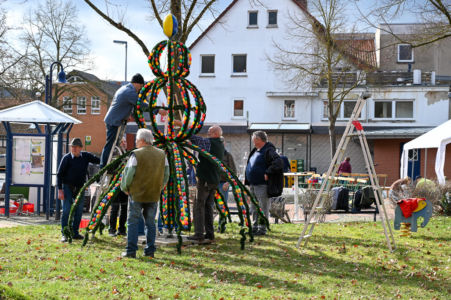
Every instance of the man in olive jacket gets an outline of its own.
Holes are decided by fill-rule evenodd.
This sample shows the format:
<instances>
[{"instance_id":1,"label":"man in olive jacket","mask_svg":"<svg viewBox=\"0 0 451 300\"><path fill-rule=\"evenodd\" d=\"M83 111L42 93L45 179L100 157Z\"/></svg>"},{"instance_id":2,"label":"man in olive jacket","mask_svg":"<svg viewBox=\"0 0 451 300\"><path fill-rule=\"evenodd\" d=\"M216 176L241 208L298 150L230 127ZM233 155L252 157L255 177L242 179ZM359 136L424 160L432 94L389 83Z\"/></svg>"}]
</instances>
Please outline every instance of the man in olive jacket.
<instances>
[{"instance_id":1,"label":"man in olive jacket","mask_svg":"<svg viewBox=\"0 0 451 300\"><path fill-rule=\"evenodd\" d=\"M138 228L140 219L144 217L146 230L146 246L144 250L144 256L154 257L156 232L155 217L161 192L169 176L169 168L164 151L153 146L153 135L151 131L147 129L138 129L136 136L136 146L138 149L134 150L124 170L121 185L122 191L129 195L129 204L127 222L128 227L126 252L122 252L122 257L130 257L135 258L138 247Z\"/></svg>"}]
</instances>

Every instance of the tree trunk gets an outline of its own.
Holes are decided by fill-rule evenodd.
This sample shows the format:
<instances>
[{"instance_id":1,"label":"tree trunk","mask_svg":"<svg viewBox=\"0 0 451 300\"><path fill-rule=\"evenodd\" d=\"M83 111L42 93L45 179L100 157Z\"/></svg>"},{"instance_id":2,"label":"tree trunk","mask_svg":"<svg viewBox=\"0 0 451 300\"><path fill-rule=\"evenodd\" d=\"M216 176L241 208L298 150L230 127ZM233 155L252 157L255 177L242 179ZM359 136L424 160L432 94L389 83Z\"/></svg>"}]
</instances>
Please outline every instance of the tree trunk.
<instances>
[{"instance_id":1,"label":"tree trunk","mask_svg":"<svg viewBox=\"0 0 451 300\"><path fill-rule=\"evenodd\" d=\"M182 25L181 6L181 0L171 0L171 6L170 11L171 9L171 14L177 19L178 25L178 29L177 34L171 39L173 40L177 40L177 42L180 38L182 33Z\"/></svg>"},{"instance_id":2,"label":"tree trunk","mask_svg":"<svg viewBox=\"0 0 451 300\"><path fill-rule=\"evenodd\" d=\"M332 121L331 119L329 127L330 146L331 160L332 160L335 154L336 150L336 138L335 125L335 121Z\"/></svg>"}]
</instances>

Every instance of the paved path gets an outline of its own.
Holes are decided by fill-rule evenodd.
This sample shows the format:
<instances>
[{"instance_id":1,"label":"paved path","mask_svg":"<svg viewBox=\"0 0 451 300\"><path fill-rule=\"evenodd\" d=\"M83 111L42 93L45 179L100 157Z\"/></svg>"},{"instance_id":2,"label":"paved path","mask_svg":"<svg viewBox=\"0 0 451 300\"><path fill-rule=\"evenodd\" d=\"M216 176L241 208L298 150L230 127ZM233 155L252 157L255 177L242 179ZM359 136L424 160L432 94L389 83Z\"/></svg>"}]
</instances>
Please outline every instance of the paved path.
<instances>
[{"instance_id":1,"label":"paved path","mask_svg":"<svg viewBox=\"0 0 451 300\"><path fill-rule=\"evenodd\" d=\"M59 224L59 221L55 221L53 216L50 220L46 220L45 214L41 214L40 216L34 215L22 215L20 216L12 215L8 218L2 215L0 217L0 228L27 225L46 225ZM330 214L326 215L326 222L341 222L364 221L373 221L373 214L350 214ZM386 198L385 205L389 219L394 219L394 211L389 201ZM293 219L294 213L294 204L287 204L286 207L288 211L290 218ZM299 217L302 220L294 223L303 223L303 213L301 209L300 210ZM89 218L90 214L85 213L83 218ZM377 220L380 220L380 216L377 214ZM271 218L270 221L272 222L275 220Z\"/></svg>"}]
</instances>

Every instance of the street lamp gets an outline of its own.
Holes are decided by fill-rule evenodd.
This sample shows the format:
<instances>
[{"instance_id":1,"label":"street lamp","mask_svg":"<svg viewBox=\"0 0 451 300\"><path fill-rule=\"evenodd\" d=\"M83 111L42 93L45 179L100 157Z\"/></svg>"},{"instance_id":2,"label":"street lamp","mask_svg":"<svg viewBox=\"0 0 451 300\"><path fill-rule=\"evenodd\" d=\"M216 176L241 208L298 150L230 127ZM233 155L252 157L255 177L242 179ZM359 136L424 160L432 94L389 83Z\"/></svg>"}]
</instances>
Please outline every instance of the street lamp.
<instances>
[{"instance_id":1,"label":"street lamp","mask_svg":"<svg viewBox=\"0 0 451 300\"><path fill-rule=\"evenodd\" d=\"M61 71L58 74L58 82L61 83L66 83L66 75L64 71L62 64L58 61L56 61L51 64L49 74L45 76L45 104L49 104L50 101L52 96L52 74L54 65L57 64L61 67Z\"/></svg>"},{"instance_id":2,"label":"street lamp","mask_svg":"<svg viewBox=\"0 0 451 300\"><path fill-rule=\"evenodd\" d=\"M117 40L113 40L114 43L120 44L124 44L125 46L125 76L124 83L128 82L127 81L127 41Z\"/></svg>"},{"instance_id":3,"label":"street lamp","mask_svg":"<svg viewBox=\"0 0 451 300\"><path fill-rule=\"evenodd\" d=\"M48 220L50 215L51 201L51 194L50 190L51 180L51 149L51 143L52 129L50 125L46 123L45 130L45 155L44 168L45 172L44 177L44 193L43 197L46 202L47 206L46 211L46 219ZM45 76L45 103L48 105L52 97L52 89L53 69L54 65L58 65L61 67L61 71L58 74L58 83L66 83L66 75L64 72L63 65L58 61L56 61L51 64L49 74ZM57 201L56 209L58 210L58 216L59 214L59 206Z\"/></svg>"}]
</instances>

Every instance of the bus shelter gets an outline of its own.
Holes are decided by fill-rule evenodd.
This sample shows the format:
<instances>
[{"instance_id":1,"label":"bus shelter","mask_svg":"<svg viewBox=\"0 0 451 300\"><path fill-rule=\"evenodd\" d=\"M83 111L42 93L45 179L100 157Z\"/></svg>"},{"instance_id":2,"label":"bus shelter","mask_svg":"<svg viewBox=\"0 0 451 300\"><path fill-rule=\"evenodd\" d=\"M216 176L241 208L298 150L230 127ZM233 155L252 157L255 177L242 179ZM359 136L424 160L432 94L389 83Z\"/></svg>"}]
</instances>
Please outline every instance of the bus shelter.
<instances>
[{"instance_id":1,"label":"bus shelter","mask_svg":"<svg viewBox=\"0 0 451 300\"><path fill-rule=\"evenodd\" d=\"M63 152L63 141L66 145L66 153L68 150L68 142L70 130L74 124L80 124L80 121L67 114L62 112L51 106L38 100L5 109L0 111L0 120L5 128L7 141L6 146L5 203L5 216L9 217L10 186L38 187L37 207L36 212L39 216L41 212L41 201L42 199L43 209L48 220L54 209L53 205L54 191L52 187L52 175L56 176L56 168L62 158ZM32 133L14 132L15 124L29 124L31 129L33 126L37 132ZM60 209L60 203L56 200L56 207L57 217ZM41 200L41 188L43 191L43 196Z\"/></svg>"}]
</instances>

